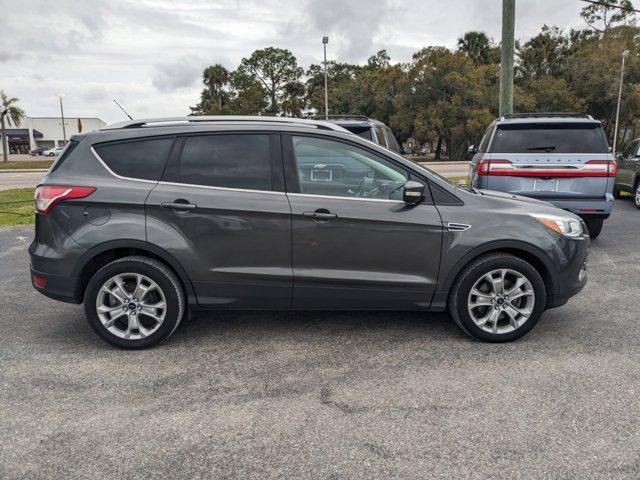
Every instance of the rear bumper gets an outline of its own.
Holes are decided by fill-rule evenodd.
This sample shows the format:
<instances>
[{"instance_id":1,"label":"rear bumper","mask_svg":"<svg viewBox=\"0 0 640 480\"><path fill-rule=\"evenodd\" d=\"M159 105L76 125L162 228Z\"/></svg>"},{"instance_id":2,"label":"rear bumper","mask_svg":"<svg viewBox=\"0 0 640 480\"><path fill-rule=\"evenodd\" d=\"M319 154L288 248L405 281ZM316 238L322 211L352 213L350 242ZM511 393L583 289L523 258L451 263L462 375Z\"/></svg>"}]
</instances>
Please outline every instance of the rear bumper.
<instances>
[{"instance_id":1,"label":"rear bumper","mask_svg":"<svg viewBox=\"0 0 640 480\"><path fill-rule=\"evenodd\" d=\"M559 208L573 213L580 216L591 215L608 218L612 211L614 200L612 195L604 198L562 198L527 195L527 196L548 202Z\"/></svg>"},{"instance_id":2,"label":"rear bumper","mask_svg":"<svg viewBox=\"0 0 640 480\"><path fill-rule=\"evenodd\" d=\"M73 278L36 271L31 266L30 271L32 284L37 291L50 298L69 303L79 303L75 295L75 288L76 282Z\"/></svg>"}]
</instances>

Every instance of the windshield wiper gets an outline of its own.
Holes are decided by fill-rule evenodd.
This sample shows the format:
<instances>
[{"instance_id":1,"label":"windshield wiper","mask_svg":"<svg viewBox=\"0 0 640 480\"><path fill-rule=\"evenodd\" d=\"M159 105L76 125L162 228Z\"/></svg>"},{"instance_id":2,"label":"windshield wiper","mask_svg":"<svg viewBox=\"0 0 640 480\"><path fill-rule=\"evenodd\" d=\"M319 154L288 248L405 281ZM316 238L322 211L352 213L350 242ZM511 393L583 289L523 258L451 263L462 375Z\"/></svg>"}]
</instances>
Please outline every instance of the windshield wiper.
<instances>
[{"instance_id":1,"label":"windshield wiper","mask_svg":"<svg viewBox=\"0 0 640 480\"><path fill-rule=\"evenodd\" d=\"M526 150L533 151L544 151L549 152L555 150L556 147L554 146L540 146L536 147L532 147L526 148Z\"/></svg>"}]
</instances>

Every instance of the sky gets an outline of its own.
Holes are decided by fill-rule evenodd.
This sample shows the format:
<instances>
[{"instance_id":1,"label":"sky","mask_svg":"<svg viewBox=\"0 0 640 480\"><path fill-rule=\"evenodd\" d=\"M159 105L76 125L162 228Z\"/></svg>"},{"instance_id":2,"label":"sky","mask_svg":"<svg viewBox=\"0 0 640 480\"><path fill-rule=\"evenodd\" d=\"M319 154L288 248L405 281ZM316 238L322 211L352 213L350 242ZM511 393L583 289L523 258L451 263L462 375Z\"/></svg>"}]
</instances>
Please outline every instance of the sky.
<instances>
[{"instance_id":1,"label":"sky","mask_svg":"<svg viewBox=\"0 0 640 480\"><path fill-rule=\"evenodd\" d=\"M9 95L20 99L20 105L29 116L59 116L58 94L62 92L66 116L98 117L110 123L127 119L112 101L116 98L134 118L185 115L198 102L203 68L216 62L232 70L256 49L271 46L290 49L304 68L322 61L322 35L329 35L328 59L361 63L380 49L386 49L393 62L409 62L412 53L429 44L455 48L458 37L470 29L483 31L496 39L500 38L501 0L126 0L0 0L0 88ZM516 0L516 39L526 40L538 32L542 25L557 25L566 30L585 26L578 13L585 4L577 0Z\"/></svg>"}]
</instances>

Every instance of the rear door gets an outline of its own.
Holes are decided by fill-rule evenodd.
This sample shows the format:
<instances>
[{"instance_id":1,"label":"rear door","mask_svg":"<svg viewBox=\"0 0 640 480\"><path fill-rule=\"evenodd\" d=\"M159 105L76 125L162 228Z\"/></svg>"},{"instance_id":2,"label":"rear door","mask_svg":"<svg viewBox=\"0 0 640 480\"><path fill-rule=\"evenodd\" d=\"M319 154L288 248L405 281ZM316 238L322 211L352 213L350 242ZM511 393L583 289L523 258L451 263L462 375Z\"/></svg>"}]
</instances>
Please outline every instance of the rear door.
<instances>
[{"instance_id":1,"label":"rear door","mask_svg":"<svg viewBox=\"0 0 640 480\"><path fill-rule=\"evenodd\" d=\"M181 137L160 181L150 194L146 203L146 228L148 241L163 248L177 259L191 279L199 304L211 308L289 308L291 304L292 282L291 257L291 211L284 190L280 135L267 133L226 132L222 133Z\"/></svg>"},{"instance_id":2,"label":"rear door","mask_svg":"<svg viewBox=\"0 0 640 480\"><path fill-rule=\"evenodd\" d=\"M292 257L294 280L294 307L320 309L419 309L428 307L436 285L442 238L441 217L428 195L424 203L410 207L402 202L402 188L407 179L418 180L407 169L388 158L355 144L338 139L298 134L283 136L287 190L293 214Z\"/></svg>"},{"instance_id":3,"label":"rear door","mask_svg":"<svg viewBox=\"0 0 640 480\"><path fill-rule=\"evenodd\" d=\"M539 198L590 199L604 199L611 179L611 187L616 168L600 123L595 122L577 122L509 123L498 125L490 147L490 153L484 154L477 174L486 176L486 188Z\"/></svg>"}]
</instances>

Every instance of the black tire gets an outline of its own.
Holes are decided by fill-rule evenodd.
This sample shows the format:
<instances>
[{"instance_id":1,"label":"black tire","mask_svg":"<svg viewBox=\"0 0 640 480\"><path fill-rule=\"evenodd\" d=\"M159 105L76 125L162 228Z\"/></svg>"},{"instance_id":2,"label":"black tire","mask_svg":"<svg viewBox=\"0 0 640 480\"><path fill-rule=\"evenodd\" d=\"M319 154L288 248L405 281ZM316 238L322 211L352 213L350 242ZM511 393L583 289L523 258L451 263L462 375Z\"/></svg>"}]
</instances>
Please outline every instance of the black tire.
<instances>
[{"instance_id":1,"label":"black tire","mask_svg":"<svg viewBox=\"0 0 640 480\"><path fill-rule=\"evenodd\" d=\"M589 234L592 239L597 238L601 232L603 227L604 219L599 217L584 217L583 219L587 227Z\"/></svg>"},{"instance_id":2,"label":"black tire","mask_svg":"<svg viewBox=\"0 0 640 480\"><path fill-rule=\"evenodd\" d=\"M461 271L451 289L449 297L449 313L459 327L466 333L475 339L483 341L496 343L513 341L526 335L538 322L546 307L546 290L544 282L538 271L529 263L513 255L502 253L495 253L482 256L474 260ZM510 269L516 271L525 277L530 283L535 295L534 304L529 318L518 328L510 332L496 334L482 330L472 319L468 309L468 301L471 290L475 283L484 275L496 269Z\"/></svg>"},{"instance_id":3,"label":"black tire","mask_svg":"<svg viewBox=\"0 0 640 480\"><path fill-rule=\"evenodd\" d=\"M84 300L85 315L89 323L96 333L104 340L114 346L125 349L140 349L154 346L168 338L176 329L184 315L186 307L184 290L182 284L174 272L164 264L157 260L142 256L130 256L113 261L95 273L88 283L85 291ZM100 289L110 279L116 275L125 273L141 274L147 277L158 285L164 294L166 305L166 310L164 319L158 328L152 333L144 338L134 340L122 338L110 332L102 323L98 315L96 303Z\"/></svg>"},{"instance_id":4,"label":"black tire","mask_svg":"<svg viewBox=\"0 0 640 480\"><path fill-rule=\"evenodd\" d=\"M615 187L614 186L613 193L613 197L616 199L621 199L622 197L622 192L619 188Z\"/></svg>"}]
</instances>

